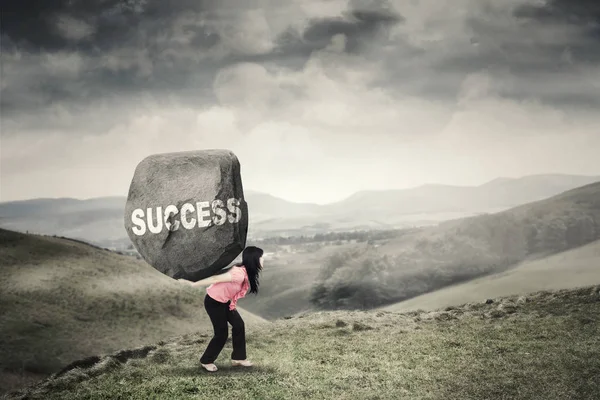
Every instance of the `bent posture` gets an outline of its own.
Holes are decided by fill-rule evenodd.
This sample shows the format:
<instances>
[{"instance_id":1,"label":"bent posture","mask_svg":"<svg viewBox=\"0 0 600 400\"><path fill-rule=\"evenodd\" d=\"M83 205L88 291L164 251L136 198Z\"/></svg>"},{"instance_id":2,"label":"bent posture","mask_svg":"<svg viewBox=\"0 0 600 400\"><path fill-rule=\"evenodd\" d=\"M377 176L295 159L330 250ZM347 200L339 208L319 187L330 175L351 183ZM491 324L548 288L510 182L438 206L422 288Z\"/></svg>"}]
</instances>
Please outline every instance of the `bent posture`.
<instances>
[{"instance_id":1,"label":"bent posture","mask_svg":"<svg viewBox=\"0 0 600 400\"><path fill-rule=\"evenodd\" d=\"M210 285L207 289L207 293L204 300L204 305L213 325L214 335L207 348L200 360L202 367L211 372L218 371L214 362L224 347L228 337L228 321L232 327L232 341L233 351L231 357L233 366L252 366L246 355L245 325L242 318L236 309L237 301L248 293L258 293L259 274L263 266L263 249L249 245L242 253L242 263L234 265L228 272L195 282L179 279L179 281L195 287Z\"/></svg>"}]
</instances>

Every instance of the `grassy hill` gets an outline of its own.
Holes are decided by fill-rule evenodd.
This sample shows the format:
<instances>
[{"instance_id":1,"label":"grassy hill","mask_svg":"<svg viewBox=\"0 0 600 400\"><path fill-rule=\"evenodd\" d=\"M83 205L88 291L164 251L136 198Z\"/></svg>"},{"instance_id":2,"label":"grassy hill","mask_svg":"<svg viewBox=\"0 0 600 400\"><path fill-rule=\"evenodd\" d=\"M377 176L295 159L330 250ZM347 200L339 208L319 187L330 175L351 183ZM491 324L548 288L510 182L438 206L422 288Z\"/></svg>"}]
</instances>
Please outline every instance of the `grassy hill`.
<instances>
[{"instance_id":1,"label":"grassy hill","mask_svg":"<svg viewBox=\"0 0 600 400\"><path fill-rule=\"evenodd\" d=\"M600 181L561 194L548 199L528 204L498 213L473 217L447 222L390 240L380 247L363 250L353 249L338 254L327 261L323 267L311 295L311 302L321 309L355 309L374 308L399 302L426 293L483 276L505 271L519 262L561 252L587 244L600 239Z\"/></svg>"},{"instance_id":2,"label":"grassy hill","mask_svg":"<svg viewBox=\"0 0 600 400\"><path fill-rule=\"evenodd\" d=\"M590 400L600 398L600 286L560 291L532 293L526 296L495 299L432 312L411 312L407 313L343 311L321 312L278 321L267 326L251 325L247 329L249 355L256 365L250 369L234 369L226 364L231 348L229 343L215 364L221 369L212 375L198 366L198 348L208 341L211 333L206 329L143 349L106 356L71 368L23 391L11 393L6 399L79 399L121 398L134 399L196 399L201 398L272 399L407 399L450 400L477 399Z\"/></svg>"},{"instance_id":3,"label":"grassy hill","mask_svg":"<svg viewBox=\"0 0 600 400\"><path fill-rule=\"evenodd\" d=\"M441 289L395 304L381 308L390 311L405 311L419 309L430 310L472 302L476 302L491 297L515 295L544 290L569 289L591 284L600 284L600 240L587 245L537 260L524 262L506 271L476 279L460 284Z\"/></svg>"},{"instance_id":4,"label":"grassy hill","mask_svg":"<svg viewBox=\"0 0 600 400\"><path fill-rule=\"evenodd\" d=\"M0 351L2 355L0 363L0 389L5 390L33 381L57 371L73 361L84 357L116 351L122 348L143 345L211 326L203 307L204 290L186 287L160 273L144 262L83 243L67 239L24 234L0 229ZM264 323L264 319L240 310L249 324Z\"/></svg>"}]
</instances>

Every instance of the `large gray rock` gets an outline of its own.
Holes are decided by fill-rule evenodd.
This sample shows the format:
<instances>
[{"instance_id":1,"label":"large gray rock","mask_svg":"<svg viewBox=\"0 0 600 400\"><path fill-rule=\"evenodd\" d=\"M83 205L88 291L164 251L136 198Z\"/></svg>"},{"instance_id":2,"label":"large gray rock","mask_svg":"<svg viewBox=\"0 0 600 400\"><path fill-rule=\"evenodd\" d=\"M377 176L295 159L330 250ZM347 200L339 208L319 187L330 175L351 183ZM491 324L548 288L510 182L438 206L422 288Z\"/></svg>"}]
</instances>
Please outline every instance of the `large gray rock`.
<instances>
[{"instance_id":1,"label":"large gray rock","mask_svg":"<svg viewBox=\"0 0 600 400\"><path fill-rule=\"evenodd\" d=\"M248 207L244 198L239 161L232 151L224 150L202 150L160 154L148 156L139 163L133 176L125 209L125 227L132 242L142 257L155 269L175 279L182 278L195 281L211 276L230 264L245 248L248 225Z\"/></svg>"}]
</instances>

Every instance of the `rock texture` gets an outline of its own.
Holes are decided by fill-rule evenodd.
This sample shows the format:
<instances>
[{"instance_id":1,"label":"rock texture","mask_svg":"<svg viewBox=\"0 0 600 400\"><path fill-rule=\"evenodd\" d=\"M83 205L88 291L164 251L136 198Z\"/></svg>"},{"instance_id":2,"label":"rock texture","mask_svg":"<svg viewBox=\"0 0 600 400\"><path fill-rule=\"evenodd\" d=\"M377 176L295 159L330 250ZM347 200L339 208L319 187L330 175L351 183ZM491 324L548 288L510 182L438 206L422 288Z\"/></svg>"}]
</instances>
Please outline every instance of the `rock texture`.
<instances>
[{"instance_id":1,"label":"rock texture","mask_svg":"<svg viewBox=\"0 0 600 400\"><path fill-rule=\"evenodd\" d=\"M155 269L175 279L182 278L195 281L211 276L230 264L245 248L248 225L248 207L244 198L239 161L233 152L226 150L202 150L160 154L148 156L138 164L131 182L124 217L125 229L140 255Z\"/></svg>"}]
</instances>

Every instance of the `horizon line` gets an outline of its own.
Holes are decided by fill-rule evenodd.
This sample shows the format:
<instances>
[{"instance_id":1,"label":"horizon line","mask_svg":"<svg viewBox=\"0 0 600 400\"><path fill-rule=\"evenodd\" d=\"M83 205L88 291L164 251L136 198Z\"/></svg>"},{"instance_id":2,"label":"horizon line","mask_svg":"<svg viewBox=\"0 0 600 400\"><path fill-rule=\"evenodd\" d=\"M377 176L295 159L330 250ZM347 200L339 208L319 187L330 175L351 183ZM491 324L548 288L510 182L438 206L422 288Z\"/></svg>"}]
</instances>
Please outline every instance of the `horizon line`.
<instances>
[{"instance_id":1,"label":"horizon line","mask_svg":"<svg viewBox=\"0 0 600 400\"><path fill-rule=\"evenodd\" d=\"M412 190L428 186L440 186L460 188L476 188L501 180L517 180L527 178L547 176L566 176L590 178L600 178L600 175L590 175L561 173L542 173L538 174L525 175L517 177L510 177L502 176L489 180L477 185L463 185L436 183L424 183L419 185L395 189L366 189L357 191L346 197L340 200L326 203L301 202L287 199L270 193L253 189L244 190L245 194L252 193L266 195L291 203L300 204L308 204L320 206L334 204L347 200L359 193L372 192L382 192L395 191ZM0 201L0 204L6 204L8 203L47 200L64 200L87 201L99 199L118 198L127 198L128 196L124 194L122 195L109 195L86 198L64 197L40 197L19 199L4 201Z\"/></svg>"}]
</instances>

